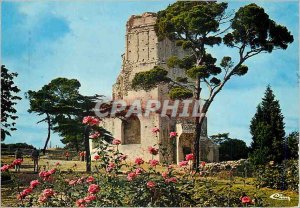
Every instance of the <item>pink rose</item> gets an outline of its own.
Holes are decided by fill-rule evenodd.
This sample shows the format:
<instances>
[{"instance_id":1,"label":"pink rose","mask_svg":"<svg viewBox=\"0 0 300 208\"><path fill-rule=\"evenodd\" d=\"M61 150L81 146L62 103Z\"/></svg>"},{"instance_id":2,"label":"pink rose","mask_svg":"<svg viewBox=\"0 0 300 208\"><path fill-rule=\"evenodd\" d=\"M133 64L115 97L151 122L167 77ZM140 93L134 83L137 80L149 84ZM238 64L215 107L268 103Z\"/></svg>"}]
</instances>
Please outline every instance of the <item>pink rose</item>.
<instances>
[{"instance_id":1,"label":"pink rose","mask_svg":"<svg viewBox=\"0 0 300 208\"><path fill-rule=\"evenodd\" d=\"M132 181L135 177L136 179L136 175L137 176L135 172L130 172L127 176L128 181Z\"/></svg>"},{"instance_id":2,"label":"pink rose","mask_svg":"<svg viewBox=\"0 0 300 208\"><path fill-rule=\"evenodd\" d=\"M83 199L78 199L76 202L76 206L79 207L84 207L85 205L84 206L85 200Z\"/></svg>"},{"instance_id":3,"label":"pink rose","mask_svg":"<svg viewBox=\"0 0 300 208\"><path fill-rule=\"evenodd\" d=\"M94 195L90 195L86 197L85 196L84 200L89 203L91 201L96 200L96 196Z\"/></svg>"},{"instance_id":4,"label":"pink rose","mask_svg":"<svg viewBox=\"0 0 300 208\"><path fill-rule=\"evenodd\" d=\"M38 202L41 203L45 203L46 202L48 198L46 196L42 195L40 196L39 197Z\"/></svg>"},{"instance_id":5,"label":"pink rose","mask_svg":"<svg viewBox=\"0 0 300 208\"><path fill-rule=\"evenodd\" d=\"M69 183L69 185L75 185L77 182L77 180L70 180Z\"/></svg>"},{"instance_id":6,"label":"pink rose","mask_svg":"<svg viewBox=\"0 0 300 208\"><path fill-rule=\"evenodd\" d=\"M26 196L32 192L33 191L32 188L27 188L23 190L21 194L22 195Z\"/></svg>"},{"instance_id":7,"label":"pink rose","mask_svg":"<svg viewBox=\"0 0 300 208\"><path fill-rule=\"evenodd\" d=\"M160 131L159 128L155 127L152 129L152 133L156 133L155 134L159 132Z\"/></svg>"},{"instance_id":8,"label":"pink rose","mask_svg":"<svg viewBox=\"0 0 300 208\"><path fill-rule=\"evenodd\" d=\"M10 166L6 164L7 165L2 166L1 168L1 172L6 171L10 168Z\"/></svg>"},{"instance_id":9,"label":"pink rose","mask_svg":"<svg viewBox=\"0 0 300 208\"><path fill-rule=\"evenodd\" d=\"M207 162L202 161L204 162L201 162L200 166L203 168L205 167L206 163Z\"/></svg>"},{"instance_id":10,"label":"pink rose","mask_svg":"<svg viewBox=\"0 0 300 208\"><path fill-rule=\"evenodd\" d=\"M167 183L176 183L177 182L177 178L176 177L172 177L167 179L164 181Z\"/></svg>"},{"instance_id":11,"label":"pink rose","mask_svg":"<svg viewBox=\"0 0 300 208\"><path fill-rule=\"evenodd\" d=\"M252 202L252 201L250 197L248 196L243 196L245 197L241 197L241 200L243 204L253 203Z\"/></svg>"},{"instance_id":12,"label":"pink rose","mask_svg":"<svg viewBox=\"0 0 300 208\"><path fill-rule=\"evenodd\" d=\"M158 149L157 149L153 147L149 146L148 148L148 152L153 155L157 155L158 153Z\"/></svg>"},{"instance_id":13,"label":"pink rose","mask_svg":"<svg viewBox=\"0 0 300 208\"><path fill-rule=\"evenodd\" d=\"M96 160L100 159L100 156L99 155L95 155L94 158Z\"/></svg>"},{"instance_id":14,"label":"pink rose","mask_svg":"<svg viewBox=\"0 0 300 208\"><path fill-rule=\"evenodd\" d=\"M191 154L187 154L185 158L185 159L189 161L190 160L194 160L194 156L191 152Z\"/></svg>"},{"instance_id":15,"label":"pink rose","mask_svg":"<svg viewBox=\"0 0 300 208\"><path fill-rule=\"evenodd\" d=\"M121 141L118 139L114 139L112 142L112 144L117 145L121 144Z\"/></svg>"},{"instance_id":16,"label":"pink rose","mask_svg":"<svg viewBox=\"0 0 300 208\"><path fill-rule=\"evenodd\" d=\"M95 132L95 133L89 135L90 140L91 139L95 139L99 137L100 135L100 133L99 132Z\"/></svg>"},{"instance_id":17,"label":"pink rose","mask_svg":"<svg viewBox=\"0 0 300 208\"><path fill-rule=\"evenodd\" d=\"M137 168L135 171L136 176L137 175L140 175L143 171L143 169L141 168Z\"/></svg>"},{"instance_id":18,"label":"pink rose","mask_svg":"<svg viewBox=\"0 0 300 208\"><path fill-rule=\"evenodd\" d=\"M179 166L182 167L187 166L188 165L188 161L181 161L180 163L179 161Z\"/></svg>"},{"instance_id":19,"label":"pink rose","mask_svg":"<svg viewBox=\"0 0 300 208\"><path fill-rule=\"evenodd\" d=\"M62 165L58 162L55 163L56 166L59 166Z\"/></svg>"},{"instance_id":20,"label":"pink rose","mask_svg":"<svg viewBox=\"0 0 300 208\"><path fill-rule=\"evenodd\" d=\"M83 122L81 123L86 124L92 126L97 125L101 122L100 121L98 118L91 116L87 116L83 118Z\"/></svg>"},{"instance_id":21,"label":"pink rose","mask_svg":"<svg viewBox=\"0 0 300 208\"><path fill-rule=\"evenodd\" d=\"M50 174L54 174L56 171L56 169L52 169L48 171Z\"/></svg>"},{"instance_id":22,"label":"pink rose","mask_svg":"<svg viewBox=\"0 0 300 208\"><path fill-rule=\"evenodd\" d=\"M167 178L167 177L169 173L167 172L163 172L162 175L163 178Z\"/></svg>"},{"instance_id":23,"label":"pink rose","mask_svg":"<svg viewBox=\"0 0 300 208\"><path fill-rule=\"evenodd\" d=\"M30 186L32 189L39 185L41 183L37 180L34 180L30 182Z\"/></svg>"},{"instance_id":24,"label":"pink rose","mask_svg":"<svg viewBox=\"0 0 300 208\"><path fill-rule=\"evenodd\" d=\"M159 163L159 161L157 160L149 160L149 164L153 167L157 166Z\"/></svg>"},{"instance_id":25,"label":"pink rose","mask_svg":"<svg viewBox=\"0 0 300 208\"><path fill-rule=\"evenodd\" d=\"M145 161L141 158L136 158L135 161L136 164L139 165L143 164L144 162Z\"/></svg>"},{"instance_id":26,"label":"pink rose","mask_svg":"<svg viewBox=\"0 0 300 208\"><path fill-rule=\"evenodd\" d=\"M43 190L42 194L46 197L50 197L54 195L56 193L51 189L47 189Z\"/></svg>"},{"instance_id":27,"label":"pink rose","mask_svg":"<svg viewBox=\"0 0 300 208\"><path fill-rule=\"evenodd\" d=\"M170 134L170 138L176 137L177 136L177 132L170 132L169 136Z\"/></svg>"},{"instance_id":28,"label":"pink rose","mask_svg":"<svg viewBox=\"0 0 300 208\"><path fill-rule=\"evenodd\" d=\"M93 176L89 176L86 180L87 183L93 182L95 180Z\"/></svg>"},{"instance_id":29,"label":"pink rose","mask_svg":"<svg viewBox=\"0 0 300 208\"><path fill-rule=\"evenodd\" d=\"M146 184L149 189L150 187L150 189L155 187L156 185L156 183L152 181L148 181L150 182L146 182L148 183Z\"/></svg>"},{"instance_id":30,"label":"pink rose","mask_svg":"<svg viewBox=\"0 0 300 208\"><path fill-rule=\"evenodd\" d=\"M90 194L94 194L100 191L100 187L99 186L95 184L91 184L88 188L88 191Z\"/></svg>"}]
</instances>

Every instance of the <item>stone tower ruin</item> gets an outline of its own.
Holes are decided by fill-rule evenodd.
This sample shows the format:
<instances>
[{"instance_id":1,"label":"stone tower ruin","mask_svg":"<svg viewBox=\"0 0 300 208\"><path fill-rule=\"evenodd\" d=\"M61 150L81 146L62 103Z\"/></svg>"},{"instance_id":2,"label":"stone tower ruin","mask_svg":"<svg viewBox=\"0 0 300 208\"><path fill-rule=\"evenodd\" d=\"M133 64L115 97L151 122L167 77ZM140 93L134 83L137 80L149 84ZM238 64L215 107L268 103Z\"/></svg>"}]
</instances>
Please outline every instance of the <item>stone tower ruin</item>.
<instances>
[{"instance_id":1,"label":"stone tower ruin","mask_svg":"<svg viewBox=\"0 0 300 208\"><path fill-rule=\"evenodd\" d=\"M168 99L168 88L164 85L160 85L148 92L142 90L138 91L134 91L131 87L131 82L136 73L150 70L155 66L161 66L168 70L168 74L172 79L181 75L181 69L169 69L166 65L166 61L169 57L174 55L182 57L187 53L180 48L176 47L174 43L168 40L158 41L154 28L156 20L156 14L147 12L141 15L132 15L129 19L126 25L125 52L122 56L122 66L121 71L113 87L112 96L114 100L124 100L129 104L135 100L139 100L143 103L149 100L158 100L162 102ZM165 149L165 153L161 152L153 158L161 161L167 161L171 163L177 163L184 160L185 155L191 153L193 149L193 125L191 119L180 121L174 118L162 117L159 114L153 113L148 117L138 117L125 120L117 118L108 118L103 120L103 127L112 133L115 138L119 138L122 142L118 149L124 154L128 155L129 160L133 160L137 157L142 157L146 162L153 157L147 151L148 147L159 143L160 149ZM203 146L200 148L203 155L205 151L206 158L201 159L208 161L218 161L218 147L207 139L206 121L203 126L201 139ZM170 139L169 134L172 131L176 131L178 135L177 139ZM157 136L153 135L151 129L157 126L160 130ZM90 144L92 150L94 147L92 140Z\"/></svg>"}]
</instances>

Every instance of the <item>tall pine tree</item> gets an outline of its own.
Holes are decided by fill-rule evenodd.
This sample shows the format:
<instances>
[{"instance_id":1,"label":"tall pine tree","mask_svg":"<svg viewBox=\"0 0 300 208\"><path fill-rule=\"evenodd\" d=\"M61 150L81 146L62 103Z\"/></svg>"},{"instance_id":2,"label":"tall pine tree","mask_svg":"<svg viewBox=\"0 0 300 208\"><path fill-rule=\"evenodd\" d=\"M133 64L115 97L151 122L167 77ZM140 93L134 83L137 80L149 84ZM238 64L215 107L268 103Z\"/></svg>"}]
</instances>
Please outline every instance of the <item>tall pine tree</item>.
<instances>
[{"instance_id":1,"label":"tall pine tree","mask_svg":"<svg viewBox=\"0 0 300 208\"><path fill-rule=\"evenodd\" d=\"M267 86L264 97L259 105L258 105L256 113L252 119L250 127L250 132L252 136L251 151L250 157L254 164L263 164L269 161L281 162L286 156L285 152L286 150L284 146L285 136L285 131L284 129L285 125L283 121L284 117L281 112L279 101L275 99L275 96L270 86Z\"/></svg>"}]
</instances>

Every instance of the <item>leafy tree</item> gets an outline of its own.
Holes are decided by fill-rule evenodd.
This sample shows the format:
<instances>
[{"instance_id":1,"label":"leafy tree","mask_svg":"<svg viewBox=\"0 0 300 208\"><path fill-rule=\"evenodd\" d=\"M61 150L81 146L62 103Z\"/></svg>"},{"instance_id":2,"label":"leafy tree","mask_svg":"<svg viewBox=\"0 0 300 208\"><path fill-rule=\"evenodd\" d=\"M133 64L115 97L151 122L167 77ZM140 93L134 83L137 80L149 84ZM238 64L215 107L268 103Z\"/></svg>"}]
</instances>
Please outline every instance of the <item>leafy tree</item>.
<instances>
[{"instance_id":1,"label":"leafy tree","mask_svg":"<svg viewBox=\"0 0 300 208\"><path fill-rule=\"evenodd\" d=\"M234 139L229 137L229 133L220 133L222 134L211 135L210 138L217 144L219 144L219 160L222 161L235 160L244 159L248 158L249 149L244 141L239 139Z\"/></svg>"},{"instance_id":2,"label":"leafy tree","mask_svg":"<svg viewBox=\"0 0 300 208\"><path fill-rule=\"evenodd\" d=\"M201 99L200 94L203 87L202 82L209 95L204 101L200 114L195 119L194 152L196 156L194 166L198 168L200 159L199 151L201 128L208 110L215 97L223 88L226 83L233 77L245 75L248 70L248 66L244 65L245 61L252 57L261 53L270 53L276 49L286 49L289 44L293 42L293 37L286 27L279 25L269 18L264 9L254 4L250 4L241 8L234 14L233 19L231 14L226 13L227 3L218 3L214 1L180 1L168 6L165 10L158 12L155 30L159 40L169 39L190 53L182 58L173 56L168 59L167 64L170 69L176 67L182 69L185 75L174 79L168 78L168 71L159 65L149 71L137 73L132 82L132 87L136 90L141 89L148 90L160 84L169 83L169 93L172 99L185 99L192 96L195 100ZM238 59L235 64L231 57L224 55L219 66L217 66L217 59L206 51L206 47L212 47L222 44L231 48L235 48L238 53Z\"/></svg>"},{"instance_id":3,"label":"leafy tree","mask_svg":"<svg viewBox=\"0 0 300 208\"><path fill-rule=\"evenodd\" d=\"M95 115L94 108L97 102L101 101L102 96L98 95L90 96L84 96L79 93L79 89L81 85L79 81L75 79L57 78L52 80L49 84L44 85L41 90L35 91L27 91L27 97L30 101L30 107L29 112L34 112L39 114L37 115L46 115L46 117L37 123L47 122L48 126L48 133L43 150L44 154L50 138L51 130L58 133L63 138L61 141L69 146L74 146L77 151L84 149L86 151L87 165L87 171L90 171L90 158L89 139L86 135L89 133L86 128L82 123L83 118L86 116ZM96 128L103 135L103 139L107 141L111 139L110 133L101 127Z\"/></svg>"},{"instance_id":4,"label":"leafy tree","mask_svg":"<svg viewBox=\"0 0 300 208\"><path fill-rule=\"evenodd\" d=\"M299 132L295 131L294 131L287 136L286 140L287 154L287 158L290 159L298 159L299 157L298 150L299 152Z\"/></svg>"},{"instance_id":5,"label":"leafy tree","mask_svg":"<svg viewBox=\"0 0 300 208\"><path fill-rule=\"evenodd\" d=\"M14 82L14 78L18 76L18 74L13 72L11 72L4 66L6 65L1 65L1 141L4 141L7 135L11 137L11 131L14 131L18 129L16 128L15 127L15 120L19 117L15 115L17 111L15 108L15 104L16 105L18 100L21 100L21 97L17 96L16 94L20 92L20 89L16 86Z\"/></svg>"},{"instance_id":6,"label":"leafy tree","mask_svg":"<svg viewBox=\"0 0 300 208\"><path fill-rule=\"evenodd\" d=\"M284 146L285 136L284 124L283 120L284 118L281 112L279 101L275 99L273 92L270 86L267 86L264 97L259 105L258 105L256 113L252 119L250 127L250 132L252 136L251 151L251 158L254 164L263 164L269 161L273 161L280 162L284 159L285 155L285 150Z\"/></svg>"}]
</instances>

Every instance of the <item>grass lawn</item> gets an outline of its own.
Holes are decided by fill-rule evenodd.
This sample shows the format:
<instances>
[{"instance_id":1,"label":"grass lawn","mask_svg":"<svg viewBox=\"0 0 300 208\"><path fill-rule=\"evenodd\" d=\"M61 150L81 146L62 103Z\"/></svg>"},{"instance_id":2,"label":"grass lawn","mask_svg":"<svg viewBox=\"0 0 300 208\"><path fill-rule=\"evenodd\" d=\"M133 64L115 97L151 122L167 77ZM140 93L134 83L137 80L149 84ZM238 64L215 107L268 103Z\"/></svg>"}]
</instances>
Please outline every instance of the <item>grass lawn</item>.
<instances>
[{"instance_id":1,"label":"grass lawn","mask_svg":"<svg viewBox=\"0 0 300 208\"><path fill-rule=\"evenodd\" d=\"M283 191L266 188L257 189L255 185L255 178L248 178L245 180L239 177L234 177L232 184L232 188L237 190L240 188L244 190L247 194L252 196L255 194L259 196L265 200L272 207L292 207L298 205L298 193L290 191ZM14 170L10 170L12 176L18 178L20 181L20 190L28 186L30 181L38 178L38 174L33 172L33 161L29 158L25 158L21 168L21 173L15 173ZM60 168L62 171L66 171L74 166L75 162L77 166L76 172L86 176L85 169L85 162L77 161L55 160L51 160L42 156L39 163L41 171L45 165L46 169L54 167L56 162L58 162L61 164ZM18 191L16 184L8 183L10 184L1 184L1 206L10 207L16 206L18 202L16 198ZM230 182L230 180L223 179L219 179L216 177L211 178L205 178L204 180L214 179L216 185L212 188L217 191L222 191ZM285 200L279 200L271 199L270 196L275 193L280 193L291 198L291 201ZM3 164L4 163L11 163L14 159L10 156L2 156L1 160ZM205 190L204 186L199 188L196 190L200 193ZM159 171L165 170L165 168L160 168ZM92 162L92 167L94 167L95 162Z\"/></svg>"}]
</instances>

